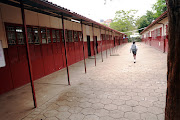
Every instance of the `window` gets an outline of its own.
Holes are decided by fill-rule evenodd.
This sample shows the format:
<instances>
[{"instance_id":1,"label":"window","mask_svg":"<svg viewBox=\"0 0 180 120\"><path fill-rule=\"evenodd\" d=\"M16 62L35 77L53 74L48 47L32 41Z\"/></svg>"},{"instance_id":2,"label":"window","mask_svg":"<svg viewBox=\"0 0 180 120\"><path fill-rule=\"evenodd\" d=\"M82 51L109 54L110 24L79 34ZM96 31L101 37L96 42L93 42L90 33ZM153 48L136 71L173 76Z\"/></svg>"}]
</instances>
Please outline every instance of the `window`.
<instances>
[{"instance_id":1,"label":"window","mask_svg":"<svg viewBox=\"0 0 180 120\"><path fill-rule=\"evenodd\" d=\"M32 44L33 42L34 44L33 40L34 42L33 37L33 31L31 27L27 27L27 31L28 43Z\"/></svg>"},{"instance_id":2,"label":"window","mask_svg":"<svg viewBox=\"0 0 180 120\"><path fill-rule=\"evenodd\" d=\"M67 30L65 30L65 35L66 41L67 43L67 39L68 33L67 35ZM64 32L62 29L62 42L64 42L65 41L63 37L64 35L63 36Z\"/></svg>"},{"instance_id":3,"label":"window","mask_svg":"<svg viewBox=\"0 0 180 120\"><path fill-rule=\"evenodd\" d=\"M49 29L47 29L47 37L48 43L51 43L51 30Z\"/></svg>"},{"instance_id":4,"label":"window","mask_svg":"<svg viewBox=\"0 0 180 120\"><path fill-rule=\"evenodd\" d=\"M68 37L67 35L67 41L69 42L73 42L73 38L72 33L73 31L72 30L68 30L67 33Z\"/></svg>"},{"instance_id":5,"label":"window","mask_svg":"<svg viewBox=\"0 0 180 120\"><path fill-rule=\"evenodd\" d=\"M56 41L56 33L54 29L52 29L52 38L54 44Z\"/></svg>"},{"instance_id":6,"label":"window","mask_svg":"<svg viewBox=\"0 0 180 120\"><path fill-rule=\"evenodd\" d=\"M41 28L41 34L42 44L46 44L47 42L46 33L46 29L45 28Z\"/></svg>"},{"instance_id":7,"label":"window","mask_svg":"<svg viewBox=\"0 0 180 120\"><path fill-rule=\"evenodd\" d=\"M106 40L109 40L109 36L107 34L106 36Z\"/></svg>"},{"instance_id":8,"label":"window","mask_svg":"<svg viewBox=\"0 0 180 120\"><path fill-rule=\"evenodd\" d=\"M16 31L18 44L22 45L23 43L24 45L24 41L23 28L21 26L17 26L19 27L16 27Z\"/></svg>"},{"instance_id":9,"label":"window","mask_svg":"<svg viewBox=\"0 0 180 120\"><path fill-rule=\"evenodd\" d=\"M75 30L73 35L74 37L74 41L77 42L78 42L78 32L76 31Z\"/></svg>"},{"instance_id":10,"label":"window","mask_svg":"<svg viewBox=\"0 0 180 120\"><path fill-rule=\"evenodd\" d=\"M40 44L39 33L39 29L37 28L33 28L34 43L36 44Z\"/></svg>"},{"instance_id":11,"label":"window","mask_svg":"<svg viewBox=\"0 0 180 120\"><path fill-rule=\"evenodd\" d=\"M60 30L56 30L56 34L57 42L60 42Z\"/></svg>"},{"instance_id":12,"label":"window","mask_svg":"<svg viewBox=\"0 0 180 120\"><path fill-rule=\"evenodd\" d=\"M157 31L157 36L160 36L160 28L158 28Z\"/></svg>"},{"instance_id":13,"label":"window","mask_svg":"<svg viewBox=\"0 0 180 120\"><path fill-rule=\"evenodd\" d=\"M80 31L78 32L79 40L82 41L82 32Z\"/></svg>"},{"instance_id":14,"label":"window","mask_svg":"<svg viewBox=\"0 0 180 120\"><path fill-rule=\"evenodd\" d=\"M168 35L168 25L166 25L166 35Z\"/></svg>"},{"instance_id":15,"label":"window","mask_svg":"<svg viewBox=\"0 0 180 120\"><path fill-rule=\"evenodd\" d=\"M24 43L24 39L23 30L22 26L8 25L6 27L7 34L8 44L11 45L17 45L15 44L23 45Z\"/></svg>"},{"instance_id":16,"label":"window","mask_svg":"<svg viewBox=\"0 0 180 120\"><path fill-rule=\"evenodd\" d=\"M6 26L7 35L8 43L8 44L13 45L17 44L16 43L16 38L15 31L15 27L13 26Z\"/></svg>"}]
</instances>

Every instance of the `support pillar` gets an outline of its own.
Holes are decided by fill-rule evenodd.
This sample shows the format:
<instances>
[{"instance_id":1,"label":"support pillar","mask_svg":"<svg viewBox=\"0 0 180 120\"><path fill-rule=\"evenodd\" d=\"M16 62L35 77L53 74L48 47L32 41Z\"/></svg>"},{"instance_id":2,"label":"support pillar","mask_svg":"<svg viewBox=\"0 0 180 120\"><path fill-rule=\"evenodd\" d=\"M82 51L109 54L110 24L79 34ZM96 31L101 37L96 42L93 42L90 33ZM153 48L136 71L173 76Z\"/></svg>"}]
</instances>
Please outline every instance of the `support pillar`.
<instances>
[{"instance_id":1,"label":"support pillar","mask_svg":"<svg viewBox=\"0 0 180 120\"><path fill-rule=\"evenodd\" d=\"M85 74L86 72L86 63L85 56L84 45L83 32L83 28L82 19L81 21L81 26L82 36L83 48L84 61L84 62Z\"/></svg>"},{"instance_id":2,"label":"support pillar","mask_svg":"<svg viewBox=\"0 0 180 120\"><path fill-rule=\"evenodd\" d=\"M107 43L106 32L106 28L105 30L105 35L106 47L105 46L106 50L106 59L107 57Z\"/></svg>"},{"instance_id":3,"label":"support pillar","mask_svg":"<svg viewBox=\"0 0 180 120\"><path fill-rule=\"evenodd\" d=\"M28 62L28 67L30 79L31 85L32 94L33 96L34 108L38 107L37 106L36 98L35 93L34 85L33 80L34 82L33 77L32 66L31 62L31 58L29 48L29 46L27 34L27 30L25 16L24 7L23 2L24 1L20 0L21 13L23 25L23 31L25 43L26 49L27 58Z\"/></svg>"},{"instance_id":4,"label":"support pillar","mask_svg":"<svg viewBox=\"0 0 180 120\"><path fill-rule=\"evenodd\" d=\"M102 61L103 63L103 59L102 48L102 43L103 45L101 33L101 27L100 29L100 34L101 46L101 55Z\"/></svg>"},{"instance_id":5,"label":"support pillar","mask_svg":"<svg viewBox=\"0 0 180 120\"><path fill-rule=\"evenodd\" d=\"M67 53L66 40L65 32L64 23L64 18L62 14L62 20L63 34L64 43L65 51L66 63L67 73L68 81L68 85L70 85L70 80L69 73L68 62Z\"/></svg>"},{"instance_id":6,"label":"support pillar","mask_svg":"<svg viewBox=\"0 0 180 120\"><path fill-rule=\"evenodd\" d=\"M111 57L111 52L110 39L110 34L108 29L108 36L109 34L108 38L109 36L109 41L108 41L110 54Z\"/></svg>"},{"instance_id":7,"label":"support pillar","mask_svg":"<svg viewBox=\"0 0 180 120\"><path fill-rule=\"evenodd\" d=\"M96 40L94 38L94 32L93 23L92 25L92 30L93 36L94 46L94 50L95 62L95 67L96 65Z\"/></svg>"}]
</instances>

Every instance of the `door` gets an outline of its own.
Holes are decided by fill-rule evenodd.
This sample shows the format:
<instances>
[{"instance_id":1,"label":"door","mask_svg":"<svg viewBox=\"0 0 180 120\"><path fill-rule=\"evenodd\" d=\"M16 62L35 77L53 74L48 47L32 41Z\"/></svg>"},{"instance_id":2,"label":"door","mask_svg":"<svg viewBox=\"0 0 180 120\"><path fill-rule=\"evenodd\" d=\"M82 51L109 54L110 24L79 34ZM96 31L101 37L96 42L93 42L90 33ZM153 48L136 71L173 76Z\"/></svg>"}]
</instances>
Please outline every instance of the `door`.
<instances>
[{"instance_id":1,"label":"door","mask_svg":"<svg viewBox=\"0 0 180 120\"><path fill-rule=\"evenodd\" d=\"M87 40L88 52L88 56L91 56L91 51L90 40L90 36L87 36Z\"/></svg>"},{"instance_id":2,"label":"door","mask_svg":"<svg viewBox=\"0 0 180 120\"><path fill-rule=\"evenodd\" d=\"M95 36L96 46L96 51L98 55L98 45L97 36Z\"/></svg>"}]
</instances>

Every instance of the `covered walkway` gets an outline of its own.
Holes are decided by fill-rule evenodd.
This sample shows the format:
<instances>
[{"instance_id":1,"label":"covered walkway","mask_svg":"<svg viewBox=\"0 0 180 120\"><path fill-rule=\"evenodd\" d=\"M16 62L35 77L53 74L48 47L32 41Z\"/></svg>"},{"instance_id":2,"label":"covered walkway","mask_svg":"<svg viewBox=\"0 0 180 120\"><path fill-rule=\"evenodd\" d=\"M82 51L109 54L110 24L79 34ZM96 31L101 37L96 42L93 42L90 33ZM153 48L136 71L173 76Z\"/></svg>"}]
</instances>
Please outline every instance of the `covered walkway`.
<instances>
[{"instance_id":1,"label":"covered walkway","mask_svg":"<svg viewBox=\"0 0 180 120\"><path fill-rule=\"evenodd\" d=\"M84 73L84 69L83 60L70 66L70 74L71 86L67 86L67 81L66 68L44 77L34 82L35 86L38 107L34 109L32 108L33 104L31 89L29 84L4 94L0 96L0 119L3 120L53 120L164 120L164 116L166 93L166 89L167 55L143 43L137 43L139 50L137 56L137 63L134 64L132 54L129 53L130 43L121 46L110 56L106 59L106 54L104 51L104 61L102 64L100 53L97 57L97 67L94 66L94 59L92 58L87 59L87 74Z\"/></svg>"}]
</instances>

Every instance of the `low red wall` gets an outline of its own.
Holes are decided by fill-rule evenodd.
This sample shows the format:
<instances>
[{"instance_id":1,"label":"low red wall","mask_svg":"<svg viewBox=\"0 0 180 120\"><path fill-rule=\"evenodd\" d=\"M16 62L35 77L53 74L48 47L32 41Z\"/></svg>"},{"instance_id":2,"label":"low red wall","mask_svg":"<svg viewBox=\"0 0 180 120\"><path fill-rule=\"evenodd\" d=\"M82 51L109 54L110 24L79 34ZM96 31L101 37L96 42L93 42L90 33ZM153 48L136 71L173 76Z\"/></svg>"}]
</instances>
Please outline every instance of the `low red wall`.
<instances>
[{"instance_id":1,"label":"low red wall","mask_svg":"<svg viewBox=\"0 0 180 120\"><path fill-rule=\"evenodd\" d=\"M6 67L0 68L0 79L1 77L0 84L0 94L4 93L13 89L21 86L26 84L30 82L28 69L28 65L26 53L26 49L24 45L9 45L9 48L5 48L4 51L6 63ZM33 76L34 80L36 80L42 77L52 73L66 67L65 51L64 46L62 43L51 43L49 44L45 44L35 45L30 44L30 53L32 65ZM82 41L78 42L67 42L67 49L68 65L71 65L84 59L83 50L83 45ZM110 48L110 47L114 47L114 41L112 40L106 40L108 41L103 40L102 43L102 51L103 51ZM87 42L84 42L85 58L88 58L88 55ZM95 55L94 54L94 42L92 41L90 42L91 46L91 56ZM101 50L101 41L98 41L98 51L100 54ZM116 45L122 44L123 42L124 41L117 42L116 40Z\"/></svg>"},{"instance_id":2,"label":"low red wall","mask_svg":"<svg viewBox=\"0 0 180 120\"><path fill-rule=\"evenodd\" d=\"M142 41L143 42L146 44L147 44L163 52L166 52L167 54L168 50L168 40L166 35L166 37L160 36L155 38L148 37L150 38L143 38Z\"/></svg>"}]
</instances>

